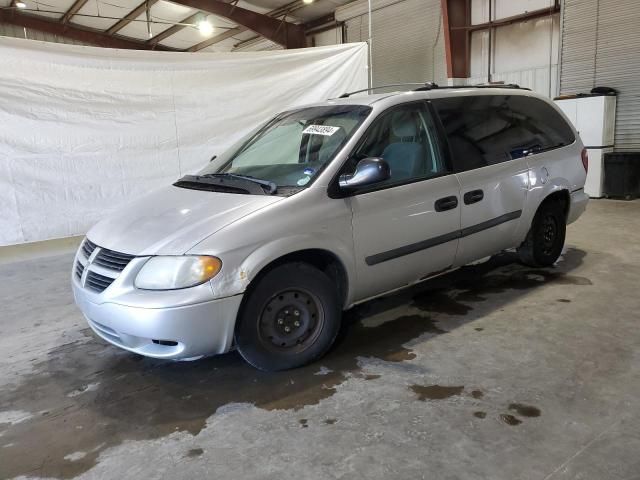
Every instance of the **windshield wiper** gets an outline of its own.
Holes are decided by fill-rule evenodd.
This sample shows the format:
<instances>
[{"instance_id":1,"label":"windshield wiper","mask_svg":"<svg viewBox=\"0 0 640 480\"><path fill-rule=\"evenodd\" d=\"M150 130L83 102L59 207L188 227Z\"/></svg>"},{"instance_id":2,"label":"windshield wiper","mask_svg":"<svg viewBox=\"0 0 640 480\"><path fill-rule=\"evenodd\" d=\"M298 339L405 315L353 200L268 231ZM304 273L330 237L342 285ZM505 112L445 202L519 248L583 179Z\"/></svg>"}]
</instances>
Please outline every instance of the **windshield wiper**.
<instances>
[{"instance_id":1,"label":"windshield wiper","mask_svg":"<svg viewBox=\"0 0 640 480\"><path fill-rule=\"evenodd\" d=\"M200 190L220 191L224 192L254 194L265 195L266 193L263 187L247 180L230 177L207 176L191 175L185 175L173 184L175 186Z\"/></svg>"},{"instance_id":2,"label":"windshield wiper","mask_svg":"<svg viewBox=\"0 0 640 480\"><path fill-rule=\"evenodd\" d=\"M246 181L254 183L267 188L267 193L272 194L276 193L277 189L277 185L271 181L259 179L255 177L230 173L212 173L210 174L206 174L199 176L205 178L232 178Z\"/></svg>"}]
</instances>

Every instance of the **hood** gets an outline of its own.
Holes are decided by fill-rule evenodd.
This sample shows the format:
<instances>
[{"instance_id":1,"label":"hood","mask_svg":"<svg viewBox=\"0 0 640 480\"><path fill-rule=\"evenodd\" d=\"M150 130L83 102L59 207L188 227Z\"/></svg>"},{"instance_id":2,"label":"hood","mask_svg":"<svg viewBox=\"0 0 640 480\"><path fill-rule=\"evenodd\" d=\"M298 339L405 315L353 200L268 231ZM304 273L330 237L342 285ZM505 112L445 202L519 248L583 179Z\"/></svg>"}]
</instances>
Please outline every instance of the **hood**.
<instances>
[{"instance_id":1,"label":"hood","mask_svg":"<svg viewBox=\"0 0 640 480\"><path fill-rule=\"evenodd\" d=\"M116 251L139 256L164 254L169 255L181 255L201 241L227 225L257 210L282 200L284 197L224 193L194 190L170 186L143 197L120 208L90 229L87 235L90 240L100 246Z\"/></svg>"}]
</instances>

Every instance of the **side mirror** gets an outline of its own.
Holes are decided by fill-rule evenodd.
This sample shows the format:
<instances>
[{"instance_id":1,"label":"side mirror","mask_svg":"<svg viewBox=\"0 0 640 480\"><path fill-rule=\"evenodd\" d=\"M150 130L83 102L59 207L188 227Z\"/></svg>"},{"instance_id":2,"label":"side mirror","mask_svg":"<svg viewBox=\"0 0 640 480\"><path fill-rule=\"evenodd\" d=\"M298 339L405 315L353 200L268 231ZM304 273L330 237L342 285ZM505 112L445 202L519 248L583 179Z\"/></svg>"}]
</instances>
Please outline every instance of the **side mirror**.
<instances>
[{"instance_id":1,"label":"side mirror","mask_svg":"<svg viewBox=\"0 0 640 480\"><path fill-rule=\"evenodd\" d=\"M391 175L390 168L387 162L381 158L371 157L359 161L353 174L344 174L339 177L339 185L341 189L350 190L356 189L365 186L384 181L389 179Z\"/></svg>"},{"instance_id":2,"label":"side mirror","mask_svg":"<svg viewBox=\"0 0 640 480\"><path fill-rule=\"evenodd\" d=\"M217 155L213 155L210 160L210 162L213 162L217 157Z\"/></svg>"}]
</instances>

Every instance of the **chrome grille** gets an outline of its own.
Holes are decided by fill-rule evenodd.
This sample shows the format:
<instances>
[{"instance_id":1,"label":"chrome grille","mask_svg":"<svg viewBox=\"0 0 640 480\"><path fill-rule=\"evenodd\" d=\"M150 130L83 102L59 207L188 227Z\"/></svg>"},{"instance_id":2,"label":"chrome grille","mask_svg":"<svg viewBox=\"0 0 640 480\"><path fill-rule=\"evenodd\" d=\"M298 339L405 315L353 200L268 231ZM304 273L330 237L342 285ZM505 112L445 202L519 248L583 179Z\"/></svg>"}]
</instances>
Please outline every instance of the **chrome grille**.
<instances>
[{"instance_id":1,"label":"chrome grille","mask_svg":"<svg viewBox=\"0 0 640 480\"><path fill-rule=\"evenodd\" d=\"M87 238L86 237L83 243L82 248L83 253L86 257L88 259L95 249L96 245Z\"/></svg>"},{"instance_id":2,"label":"chrome grille","mask_svg":"<svg viewBox=\"0 0 640 480\"><path fill-rule=\"evenodd\" d=\"M74 269L75 276L79 280L83 287L95 292L100 293L110 286L113 282L135 256L103 248L86 238L81 246ZM90 261L93 254L94 258Z\"/></svg>"},{"instance_id":3,"label":"chrome grille","mask_svg":"<svg viewBox=\"0 0 640 480\"><path fill-rule=\"evenodd\" d=\"M98 253L92 264L99 265L109 269L121 272L134 257L133 255L126 254L102 248Z\"/></svg>"},{"instance_id":4,"label":"chrome grille","mask_svg":"<svg viewBox=\"0 0 640 480\"><path fill-rule=\"evenodd\" d=\"M85 267L78 261L77 263L76 261L75 271L76 277L79 279L81 279Z\"/></svg>"},{"instance_id":5,"label":"chrome grille","mask_svg":"<svg viewBox=\"0 0 640 480\"><path fill-rule=\"evenodd\" d=\"M88 273L86 278L85 287L91 290L99 293L105 290L116 278L107 277L90 270Z\"/></svg>"}]
</instances>

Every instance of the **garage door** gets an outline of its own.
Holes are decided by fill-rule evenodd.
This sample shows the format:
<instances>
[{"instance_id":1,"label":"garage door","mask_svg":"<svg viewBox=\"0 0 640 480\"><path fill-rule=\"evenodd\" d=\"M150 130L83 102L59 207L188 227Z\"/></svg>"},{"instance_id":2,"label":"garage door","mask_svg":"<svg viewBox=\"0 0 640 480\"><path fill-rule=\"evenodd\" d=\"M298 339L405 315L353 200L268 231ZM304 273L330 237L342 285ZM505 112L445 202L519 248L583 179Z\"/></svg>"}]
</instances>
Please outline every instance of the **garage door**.
<instances>
[{"instance_id":1,"label":"garage door","mask_svg":"<svg viewBox=\"0 0 640 480\"><path fill-rule=\"evenodd\" d=\"M396 3L375 1L372 18L373 38L373 85L381 85L395 83L434 81L446 84L446 70L444 44L444 35L442 31L440 0L404 0ZM356 2L336 11L336 18L345 22L347 42L368 41L368 19L366 2Z\"/></svg>"},{"instance_id":2,"label":"garage door","mask_svg":"<svg viewBox=\"0 0 640 480\"><path fill-rule=\"evenodd\" d=\"M640 151L640 59L637 48L640 43L640 10L637 0L565 0L563 9L561 75L561 94L587 92L595 86L609 86L619 90L616 124L615 146L617 151Z\"/></svg>"}]
</instances>

